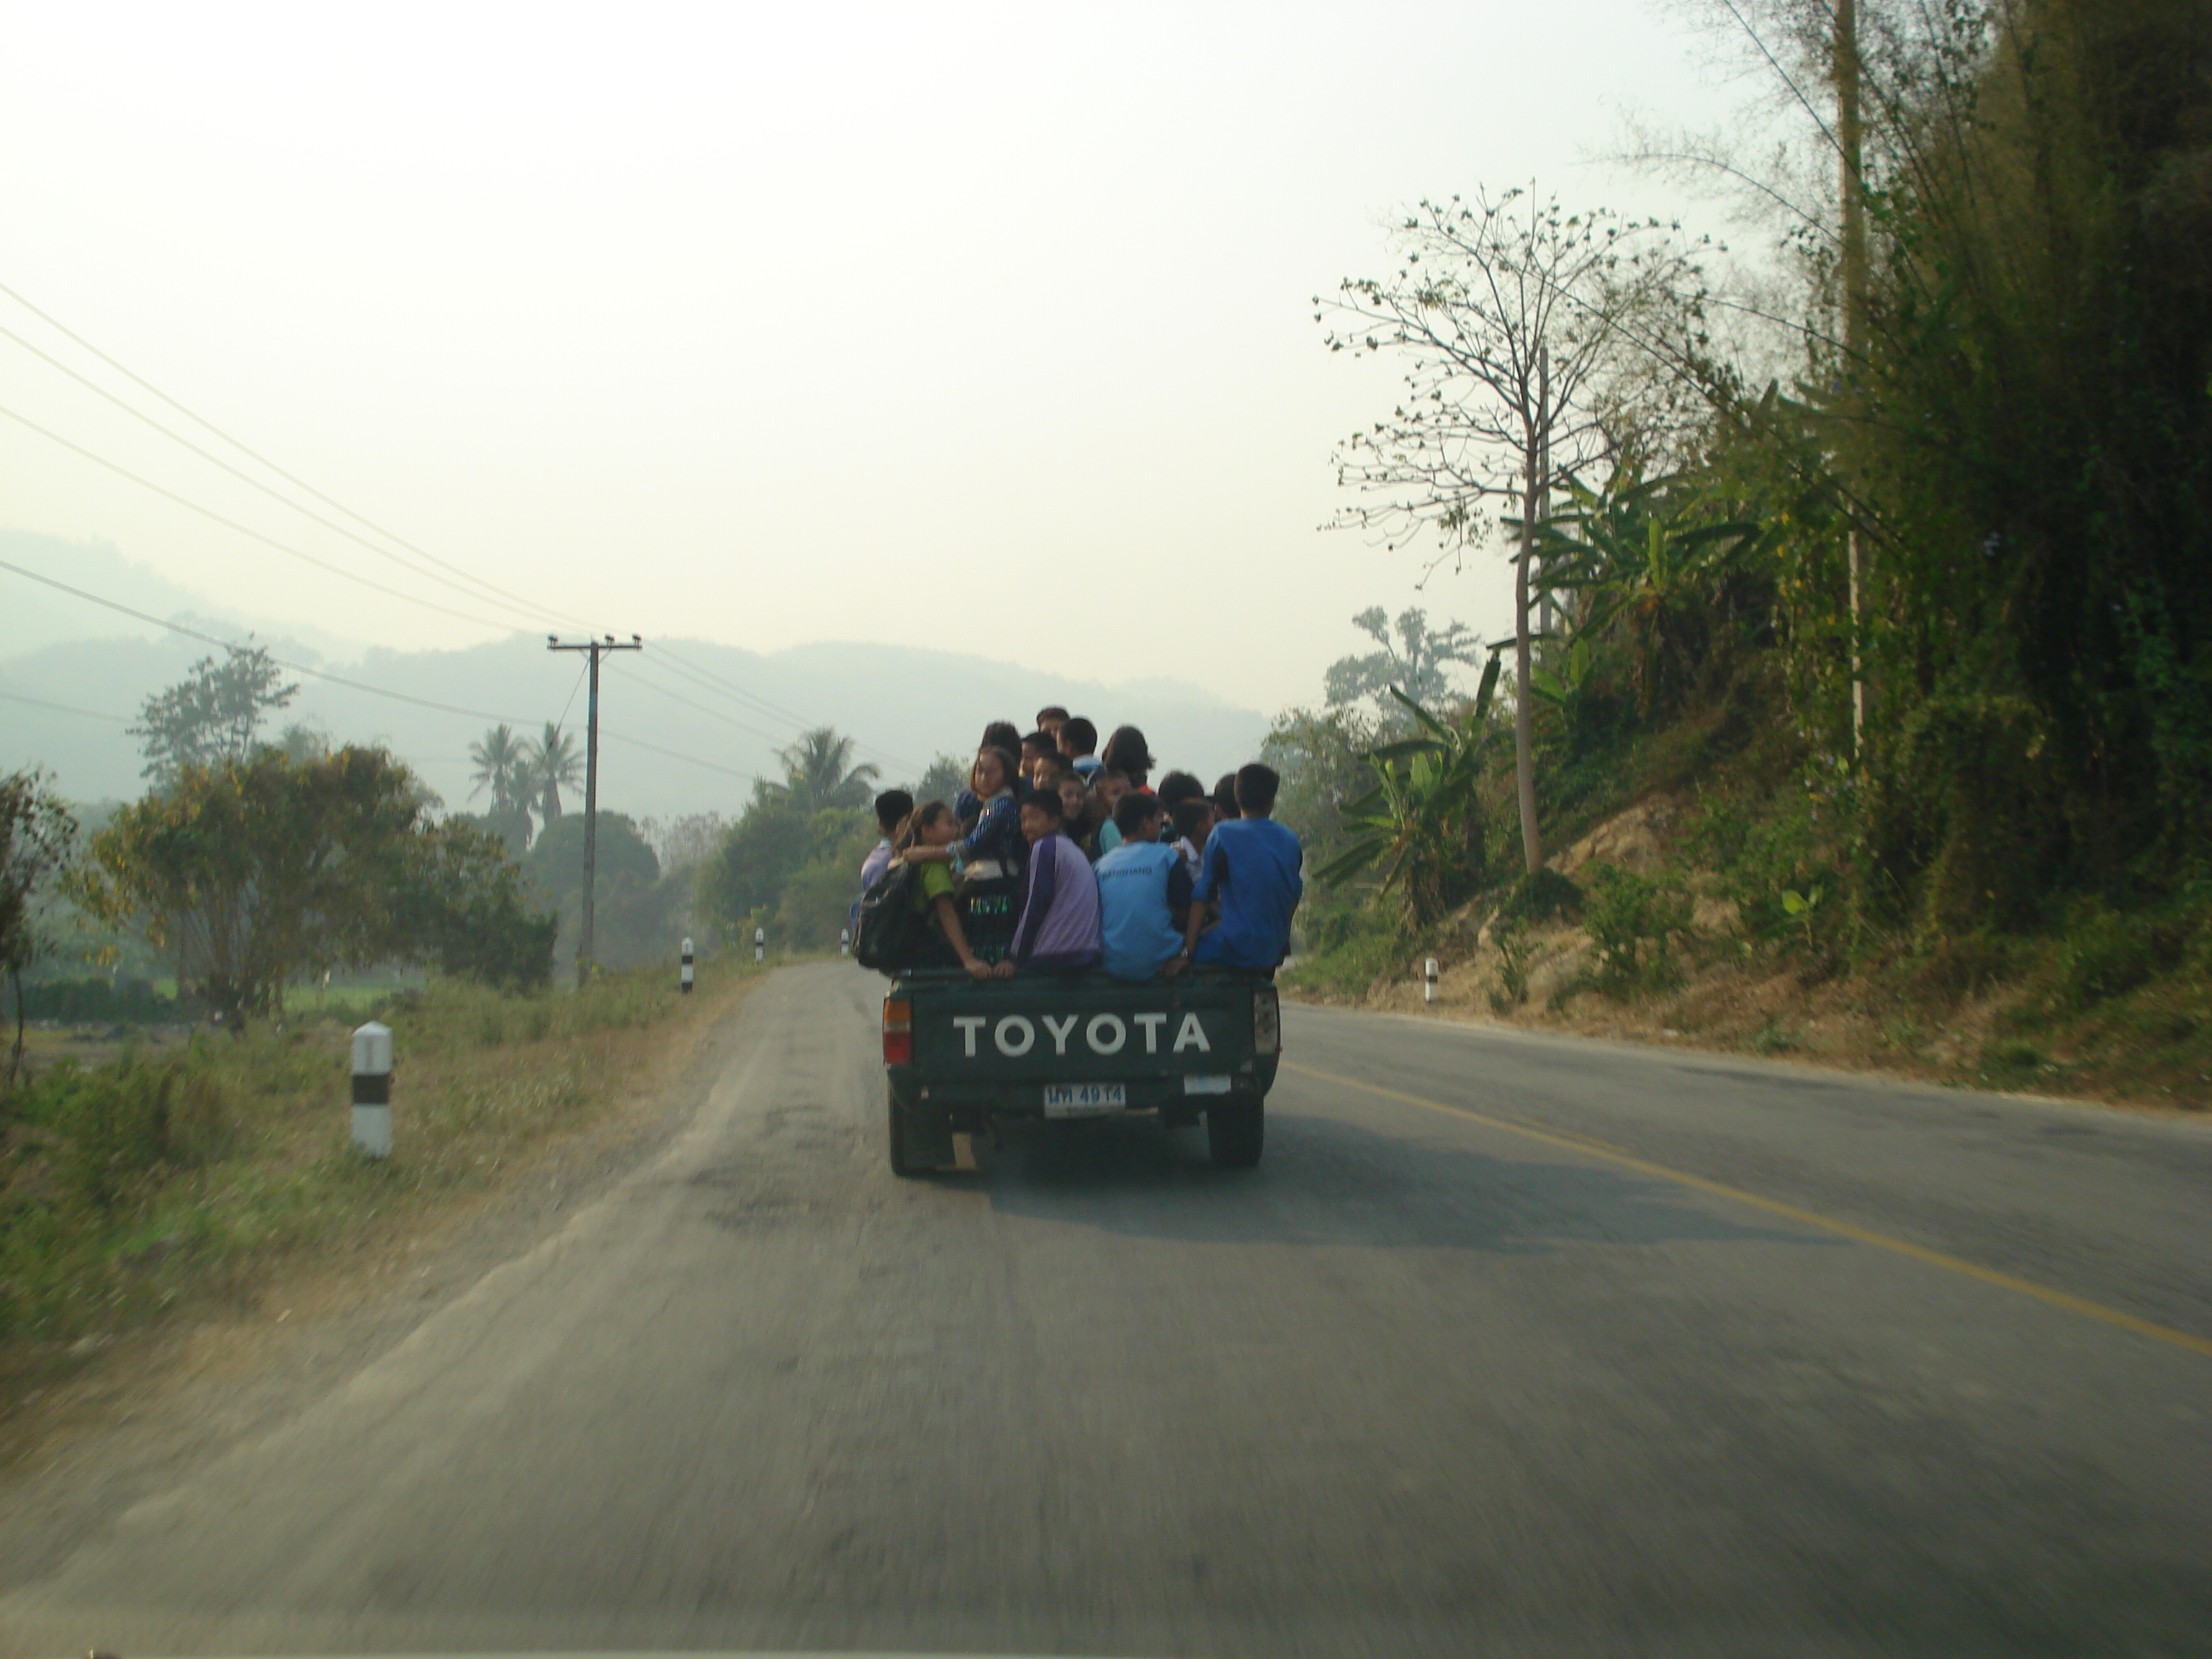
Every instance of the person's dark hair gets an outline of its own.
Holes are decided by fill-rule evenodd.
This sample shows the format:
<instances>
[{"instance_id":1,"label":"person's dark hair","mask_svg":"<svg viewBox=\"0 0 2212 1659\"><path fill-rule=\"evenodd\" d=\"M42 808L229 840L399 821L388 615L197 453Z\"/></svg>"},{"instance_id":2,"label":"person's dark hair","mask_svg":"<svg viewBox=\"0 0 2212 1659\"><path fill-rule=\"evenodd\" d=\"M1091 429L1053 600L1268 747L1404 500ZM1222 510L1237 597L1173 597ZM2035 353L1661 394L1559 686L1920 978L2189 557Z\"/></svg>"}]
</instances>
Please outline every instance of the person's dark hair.
<instances>
[{"instance_id":1,"label":"person's dark hair","mask_svg":"<svg viewBox=\"0 0 2212 1659\"><path fill-rule=\"evenodd\" d=\"M1056 823L1063 822L1064 811L1058 789L1054 787L1032 787L1020 797L1020 805L1024 809L1033 807Z\"/></svg>"},{"instance_id":2,"label":"person's dark hair","mask_svg":"<svg viewBox=\"0 0 2212 1659\"><path fill-rule=\"evenodd\" d=\"M981 750L996 748L1018 752L1020 746L1020 734L1018 727L1011 721L994 721L987 726L979 745Z\"/></svg>"},{"instance_id":3,"label":"person's dark hair","mask_svg":"<svg viewBox=\"0 0 2212 1659\"><path fill-rule=\"evenodd\" d=\"M1057 743L1053 734L1040 728L1022 738L1021 745L1025 750L1032 750L1041 754L1057 754Z\"/></svg>"},{"instance_id":4,"label":"person's dark hair","mask_svg":"<svg viewBox=\"0 0 2212 1659\"><path fill-rule=\"evenodd\" d=\"M1206 792L1203 785L1195 775L1186 771L1176 770L1165 774L1157 787L1156 792L1164 805L1171 811L1177 803L1184 799L1204 797Z\"/></svg>"},{"instance_id":5,"label":"person's dark hair","mask_svg":"<svg viewBox=\"0 0 2212 1659\"><path fill-rule=\"evenodd\" d=\"M1196 842L1204 831L1210 830L1214 817L1214 805L1210 799L1201 794L1177 799L1169 809L1179 836Z\"/></svg>"},{"instance_id":6,"label":"person's dark hair","mask_svg":"<svg viewBox=\"0 0 2212 1659\"><path fill-rule=\"evenodd\" d=\"M951 813L951 806L941 800L932 800L915 809L908 817L902 831L898 838L896 850L902 853L917 843L921 832Z\"/></svg>"},{"instance_id":7,"label":"person's dark hair","mask_svg":"<svg viewBox=\"0 0 2212 1659\"><path fill-rule=\"evenodd\" d=\"M1077 758L1095 752L1097 741L1097 727L1091 720L1084 717L1073 717L1065 721L1059 734L1062 750Z\"/></svg>"},{"instance_id":8,"label":"person's dark hair","mask_svg":"<svg viewBox=\"0 0 2212 1659\"><path fill-rule=\"evenodd\" d=\"M1162 809L1158 797L1133 792L1121 798L1114 812L1114 823L1124 837L1133 836L1146 823L1159 815Z\"/></svg>"},{"instance_id":9,"label":"person's dark hair","mask_svg":"<svg viewBox=\"0 0 2212 1659\"><path fill-rule=\"evenodd\" d=\"M1133 787L1141 788L1155 763L1150 753L1146 738L1141 730L1132 726L1124 726L1115 729L1108 740L1101 757L1104 767L1126 772Z\"/></svg>"},{"instance_id":10,"label":"person's dark hair","mask_svg":"<svg viewBox=\"0 0 2212 1659\"><path fill-rule=\"evenodd\" d=\"M1253 763L1238 769L1234 778L1236 800L1242 812L1265 818L1271 813L1279 785L1279 776L1274 769L1259 763Z\"/></svg>"},{"instance_id":11,"label":"person's dark hair","mask_svg":"<svg viewBox=\"0 0 2212 1659\"><path fill-rule=\"evenodd\" d=\"M892 789L880 793L875 798L873 807L880 828L885 836L895 835L901 823L915 810L915 801L910 793L901 789Z\"/></svg>"},{"instance_id":12,"label":"person's dark hair","mask_svg":"<svg viewBox=\"0 0 2212 1659\"><path fill-rule=\"evenodd\" d=\"M1239 815L1235 790L1236 773L1231 772L1222 775L1218 780L1210 795L1220 814L1226 818L1235 818Z\"/></svg>"},{"instance_id":13,"label":"person's dark hair","mask_svg":"<svg viewBox=\"0 0 2212 1659\"><path fill-rule=\"evenodd\" d=\"M1071 718L1066 708L1055 705L1048 705L1038 711L1036 720L1036 726L1040 728L1045 727L1049 721L1056 720L1064 724Z\"/></svg>"},{"instance_id":14,"label":"person's dark hair","mask_svg":"<svg viewBox=\"0 0 2212 1659\"><path fill-rule=\"evenodd\" d=\"M1002 771L1001 787L1012 788L1019 781L1019 758L1013 750L1000 745L987 745L978 752L977 762L988 757L995 758Z\"/></svg>"}]
</instances>

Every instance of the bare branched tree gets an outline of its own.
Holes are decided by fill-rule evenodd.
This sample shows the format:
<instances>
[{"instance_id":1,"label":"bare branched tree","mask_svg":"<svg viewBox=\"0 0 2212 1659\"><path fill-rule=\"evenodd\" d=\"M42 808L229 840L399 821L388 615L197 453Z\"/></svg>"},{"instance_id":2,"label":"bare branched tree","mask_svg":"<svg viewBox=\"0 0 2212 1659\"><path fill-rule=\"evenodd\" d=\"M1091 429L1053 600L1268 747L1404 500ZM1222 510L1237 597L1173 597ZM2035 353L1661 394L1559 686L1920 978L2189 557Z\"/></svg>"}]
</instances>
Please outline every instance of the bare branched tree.
<instances>
[{"instance_id":1,"label":"bare branched tree","mask_svg":"<svg viewBox=\"0 0 2212 1659\"><path fill-rule=\"evenodd\" d=\"M1337 451L1339 483L1358 498L1334 523L1369 532L1392 550L1436 537L1438 562L1459 561L1500 521L1514 532L1516 769L1524 858L1530 873L1542 866L1533 761L1531 599L1534 530L1557 483L1619 459L1610 392L1627 365L1646 373L1653 334L1695 344L1702 310L1700 275L1670 226L1602 213L1567 214L1558 202L1520 191L1422 204L1394 228L1399 269L1390 279L1346 279L1334 300L1315 301L1332 351L1395 356L1407 362L1404 398L1388 417L1345 440Z\"/></svg>"}]
</instances>

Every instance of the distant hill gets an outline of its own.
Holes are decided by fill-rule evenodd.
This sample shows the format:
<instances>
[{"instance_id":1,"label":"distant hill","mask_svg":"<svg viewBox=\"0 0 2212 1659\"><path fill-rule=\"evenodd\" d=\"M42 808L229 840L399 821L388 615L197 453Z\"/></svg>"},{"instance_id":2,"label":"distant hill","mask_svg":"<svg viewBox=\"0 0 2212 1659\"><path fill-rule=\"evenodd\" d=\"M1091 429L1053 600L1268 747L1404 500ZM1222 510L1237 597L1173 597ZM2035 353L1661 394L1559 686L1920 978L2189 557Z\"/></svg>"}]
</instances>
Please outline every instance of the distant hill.
<instances>
[{"instance_id":1,"label":"distant hill","mask_svg":"<svg viewBox=\"0 0 2212 1659\"><path fill-rule=\"evenodd\" d=\"M603 677L602 806L647 817L740 808L754 774L779 772L773 754L805 724L830 724L858 738L890 781L909 781L939 752L969 753L988 720L1010 718L1025 729L1038 706L1057 702L1109 728L1124 721L1142 726L1160 761L1212 777L1255 757L1268 718L1174 679L1171 669L1120 684L1043 674L981 658L916 647L831 642L763 654L706 641L669 640L607 660ZM517 638L465 649L407 653L373 650L356 662L332 661L300 641L262 636L278 653L379 688L473 712L453 715L303 678L301 695L288 715L315 722L337 740L381 739L416 768L455 809L469 805L467 747L494 719L507 719L532 736L550 719L580 734L585 716L579 656L549 653L541 637ZM0 659L0 691L88 710L106 720L0 700L0 771L41 763L57 775L63 792L80 800L134 796L141 788L137 746L123 728L147 696L175 681L211 647L174 635L55 641ZM715 680L751 694L753 703L726 695ZM244 629L207 623L206 630L226 635Z\"/></svg>"}]
</instances>

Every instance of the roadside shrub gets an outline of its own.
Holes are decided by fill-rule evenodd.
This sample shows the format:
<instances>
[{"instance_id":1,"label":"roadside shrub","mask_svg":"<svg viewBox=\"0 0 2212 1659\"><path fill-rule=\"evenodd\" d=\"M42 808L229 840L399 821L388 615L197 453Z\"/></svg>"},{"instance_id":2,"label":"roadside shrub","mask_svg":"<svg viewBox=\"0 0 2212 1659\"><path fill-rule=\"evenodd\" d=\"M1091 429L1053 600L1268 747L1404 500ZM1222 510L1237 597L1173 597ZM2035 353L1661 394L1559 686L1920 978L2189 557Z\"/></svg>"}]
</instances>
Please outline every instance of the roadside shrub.
<instances>
[{"instance_id":1,"label":"roadside shrub","mask_svg":"<svg viewBox=\"0 0 2212 1659\"><path fill-rule=\"evenodd\" d=\"M1675 977L1670 956L1671 943L1688 938L1693 913L1690 896L1679 881L1668 877L1647 878L1614 866L1592 866L1585 891L1583 921L1597 953L1599 988L1614 991L1659 988Z\"/></svg>"},{"instance_id":2,"label":"roadside shrub","mask_svg":"<svg viewBox=\"0 0 2212 1659\"><path fill-rule=\"evenodd\" d=\"M1535 921L1581 914L1584 904L1584 891L1571 878L1547 866L1524 875L1514 883L1499 902L1497 913L1501 919Z\"/></svg>"},{"instance_id":3,"label":"roadside shrub","mask_svg":"<svg viewBox=\"0 0 2212 1659\"><path fill-rule=\"evenodd\" d=\"M1529 971L1535 946L1525 924L1516 919L1502 918L1492 927L1492 942L1499 953L1495 987L1487 994L1492 1012L1504 1015L1528 1002L1529 993Z\"/></svg>"}]
</instances>

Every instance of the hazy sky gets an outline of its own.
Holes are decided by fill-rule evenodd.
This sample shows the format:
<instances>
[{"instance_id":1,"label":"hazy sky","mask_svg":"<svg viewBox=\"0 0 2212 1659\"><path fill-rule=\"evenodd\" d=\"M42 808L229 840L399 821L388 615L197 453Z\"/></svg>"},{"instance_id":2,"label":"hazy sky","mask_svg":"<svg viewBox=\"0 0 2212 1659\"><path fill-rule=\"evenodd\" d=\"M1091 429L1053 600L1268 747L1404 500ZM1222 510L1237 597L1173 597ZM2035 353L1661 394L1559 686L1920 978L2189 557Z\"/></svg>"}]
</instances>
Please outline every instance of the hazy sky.
<instances>
[{"instance_id":1,"label":"hazy sky","mask_svg":"<svg viewBox=\"0 0 2212 1659\"><path fill-rule=\"evenodd\" d=\"M1656 185L1581 160L1616 143L1620 105L1692 122L1712 112L1684 27L1651 0L1465 0L1460 4L605 7L108 5L0 5L0 279L169 393L351 507L503 587L618 634L684 633L767 650L810 639L906 640L1113 679L1167 672L1261 709L1315 698L1326 662L1357 646L1352 611L1412 600L1419 561L1315 530L1336 506L1331 442L1389 405L1393 378L1325 352L1309 301L1345 275L1386 270L1378 225L1394 204L1534 178L1575 204L1665 204ZM115 543L125 556L222 604L383 645L460 643L493 634L303 568L0 420L0 526ZM544 627L427 584L235 483L0 338L0 405L316 556L532 633ZM1495 560L1431 586L1431 609L1502 631L1507 575ZM1 296L0 322L146 407L160 407Z\"/></svg>"}]
</instances>

